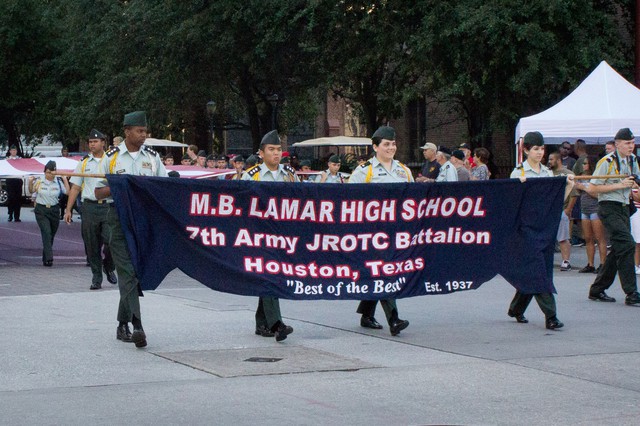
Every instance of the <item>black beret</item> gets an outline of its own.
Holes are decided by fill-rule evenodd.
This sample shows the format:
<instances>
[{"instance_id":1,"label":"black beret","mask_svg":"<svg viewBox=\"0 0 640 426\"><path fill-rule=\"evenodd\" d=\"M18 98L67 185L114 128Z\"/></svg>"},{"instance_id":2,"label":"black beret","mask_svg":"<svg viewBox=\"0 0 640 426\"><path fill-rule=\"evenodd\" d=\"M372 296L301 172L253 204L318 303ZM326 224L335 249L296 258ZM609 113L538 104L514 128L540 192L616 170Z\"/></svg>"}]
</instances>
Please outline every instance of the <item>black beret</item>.
<instances>
[{"instance_id":1,"label":"black beret","mask_svg":"<svg viewBox=\"0 0 640 426\"><path fill-rule=\"evenodd\" d=\"M523 139L524 144L531 146L543 146L544 144L544 139L541 133L537 131L533 131L535 132L530 132L526 133Z\"/></svg>"},{"instance_id":2,"label":"black beret","mask_svg":"<svg viewBox=\"0 0 640 426\"><path fill-rule=\"evenodd\" d=\"M247 167L253 166L253 165L257 164L259 159L256 155L252 154L246 159L246 163Z\"/></svg>"},{"instance_id":3,"label":"black beret","mask_svg":"<svg viewBox=\"0 0 640 426\"><path fill-rule=\"evenodd\" d=\"M463 143L461 144L460 144L458 148L463 149L470 149L470 147L468 143Z\"/></svg>"},{"instance_id":4,"label":"black beret","mask_svg":"<svg viewBox=\"0 0 640 426\"><path fill-rule=\"evenodd\" d=\"M277 132L277 130L273 130L264 135L264 136L261 141L260 145L281 145L281 142Z\"/></svg>"},{"instance_id":5,"label":"black beret","mask_svg":"<svg viewBox=\"0 0 640 426\"><path fill-rule=\"evenodd\" d=\"M634 135L633 134L629 128L621 128L616 134L614 139L619 140L629 141L634 139Z\"/></svg>"},{"instance_id":6,"label":"black beret","mask_svg":"<svg viewBox=\"0 0 640 426\"><path fill-rule=\"evenodd\" d=\"M205 157L206 159L207 155L206 152L204 150L200 150L197 155L199 157Z\"/></svg>"},{"instance_id":7,"label":"black beret","mask_svg":"<svg viewBox=\"0 0 640 426\"><path fill-rule=\"evenodd\" d=\"M444 146L440 146L437 150L445 154L451 155L451 153L452 153L450 149Z\"/></svg>"},{"instance_id":8,"label":"black beret","mask_svg":"<svg viewBox=\"0 0 640 426\"><path fill-rule=\"evenodd\" d=\"M311 167L311 161L309 160L302 160L300 163L301 168L302 166L306 166Z\"/></svg>"},{"instance_id":9,"label":"black beret","mask_svg":"<svg viewBox=\"0 0 640 426\"><path fill-rule=\"evenodd\" d=\"M290 164L290 160L289 157L282 157L280 161L280 164Z\"/></svg>"},{"instance_id":10,"label":"black beret","mask_svg":"<svg viewBox=\"0 0 640 426\"><path fill-rule=\"evenodd\" d=\"M174 177L179 178L180 176L179 172L175 171L170 171L166 174L168 174L168 177Z\"/></svg>"},{"instance_id":11,"label":"black beret","mask_svg":"<svg viewBox=\"0 0 640 426\"><path fill-rule=\"evenodd\" d=\"M465 159L465 155L463 151L461 150L455 150L450 154L454 157L455 157L460 160L464 160Z\"/></svg>"},{"instance_id":12,"label":"black beret","mask_svg":"<svg viewBox=\"0 0 640 426\"><path fill-rule=\"evenodd\" d=\"M212 154L211 154L207 156L206 159L208 161L214 160L214 162L217 158Z\"/></svg>"},{"instance_id":13,"label":"black beret","mask_svg":"<svg viewBox=\"0 0 640 426\"><path fill-rule=\"evenodd\" d=\"M88 139L100 139L104 140L108 139L106 137L103 133L96 129L93 129L89 132Z\"/></svg>"},{"instance_id":14,"label":"black beret","mask_svg":"<svg viewBox=\"0 0 640 426\"><path fill-rule=\"evenodd\" d=\"M182 160L190 160L190 156L189 155L185 153L182 158Z\"/></svg>"},{"instance_id":15,"label":"black beret","mask_svg":"<svg viewBox=\"0 0 640 426\"><path fill-rule=\"evenodd\" d=\"M377 137L381 139L394 140L395 140L395 129L389 126L381 126L376 130L372 136L372 138L376 138Z\"/></svg>"},{"instance_id":16,"label":"black beret","mask_svg":"<svg viewBox=\"0 0 640 426\"><path fill-rule=\"evenodd\" d=\"M57 165L55 161L51 160L47 162L44 169L46 172L46 170L55 171L57 167Z\"/></svg>"},{"instance_id":17,"label":"black beret","mask_svg":"<svg viewBox=\"0 0 640 426\"><path fill-rule=\"evenodd\" d=\"M14 145L11 145L9 149L16 149L18 148Z\"/></svg>"},{"instance_id":18,"label":"black beret","mask_svg":"<svg viewBox=\"0 0 640 426\"><path fill-rule=\"evenodd\" d=\"M340 158L338 154L333 154L328 160L328 162L335 163L341 163Z\"/></svg>"},{"instance_id":19,"label":"black beret","mask_svg":"<svg viewBox=\"0 0 640 426\"><path fill-rule=\"evenodd\" d=\"M234 162L243 162L245 161L243 157L241 155L237 155L231 160Z\"/></svg>"}]
</instances>

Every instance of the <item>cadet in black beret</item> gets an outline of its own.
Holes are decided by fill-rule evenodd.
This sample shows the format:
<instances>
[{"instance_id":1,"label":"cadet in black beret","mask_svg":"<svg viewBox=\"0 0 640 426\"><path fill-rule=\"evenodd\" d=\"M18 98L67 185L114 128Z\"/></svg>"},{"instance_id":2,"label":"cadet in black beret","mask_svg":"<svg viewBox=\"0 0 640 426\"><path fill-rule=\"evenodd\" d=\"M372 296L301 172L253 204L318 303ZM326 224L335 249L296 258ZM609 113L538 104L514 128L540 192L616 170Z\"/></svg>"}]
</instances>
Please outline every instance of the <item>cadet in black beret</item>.
<instances>
[{"instance_id":1,"label":"cadet in black beret","mask_svg":"<svg viewBox=\"0 0 640 426\"><path fill-rule=\"evenodd\" d=\"M206 157L206 167L209 168L216 168L216 163L217 157L212 154L211 154Z\"/></svg>"},{"instance_id":2,"label":"cadet in black beret","mask_svg":"<svg viewBox=\"0 0 640 426\"><path fill-rule=\"evenodd\" d=\"M191 165L191 159L189 155L185 153L182 158L181 161L181 165Z\"/></svg>"},{"instance_id":3,"label":"cadet in black beret","mask_svg":"<svg viewBox=\"0 0 640 426\"><path fill-rule=\"evenodd\" d=\"M219 169L228 169L229 167L228 163L227 162L228 159L226 155L222 154L218 156L216 162L216 167Z\"/></svg>"},{"instance_id":4,"label":"cadet in black beret","mask_svg":"<svg viewBox=\"0 0 640 426\"><path fill-rule=\"evenodd\" d=\"M290 164L290 160L289 157L283 157L282 159L281 157L280 164Z\"/></svg>"},{"instance_id":5,"label":"cadet in black beret","mask_svg":"<svg viewBox=\"0 0 640 426\"><path fill-rule=\"evenodd\" d=\"M372 141L374 145L379 145L382 139L387 139L385 140L395 141L396 136L394 128L389 126L381 126L376 130L372 136Z\"/></svg>"},{"instance_id":6,"label":"cadet in black beret","mask_svg":"<svg viewBox=\"0 0 640 426\"><path fill-rule=\"evenodd\" d=\"M124 116L123 125L125 127L148 127L148 125L145 111L136 111L127 114Z\"/></svg>"},{"instance_id":7,"label":"cadet in black beret","mask_svg":"<svg viewBox=\"0 0 640 426\"><path fill-rule=\"evenodd\" d=\"M232 179L235 180L240 180L245 167L244 159L241 155L237 155L231 160L233 168L236 170L236 174L233 175Z\"/></svg>"},{"instance_id":8,"label":"cadet in black beret","mask_svg":"<svg viewBox=\"0 0 640 426\"><path fill-rule=\"evenodd\" d=\"M246 159L245 163L246 169L248 169L254 166L260 162L260 158L257 155L253 154Z\"/></svg>"},{"instance_id":9,"label":"cadet in black beret","mask_svg":"<svg viewBox=\"0 0 640 426\"><path fill-rule=\"evenodd\" d=\"M333 154L328 160L328 169L323 172L319 181L319 183L345 183L346 179L339 171L341 166L341 160L339 154Z\"/></svg>"},{"instance_id":10,"label":"cadet in black beret","mask_svg":"<svg viewBox=\"0 0 640 426\"><path fill-rule=\"evenodd\" d=\"M465 157L465 155L463 151L461 150L456 150L452 152L451 155L452 156L462 161L464 161Z\"/></svg>"},{"instance_id":11,"label":"cadet in black beret","mask_svg":"<svg viewBox=\"0 0 640 426\"><path fill-rule=\"evenodd\" d=\"M631 197L633 202L640 201L638 194L631 192L632 188L637 188L632 175L640 173L637 157L634 155L635 143L634 135L629 128L622 128L615 135L615 150L601 159L597 164L593 173L593 178L590 182L591 189L598 195L598 214L610 238L611 249L594 282L590 287L589 300L605 302L615 302L614 298L607 295L605 291L612 285L617 274L623 290L626 294L625 305L640 305L640 294L638 293L634 258L636 243L630 231L629 207ZM629 177L603 179L598 177L605 175L624 175Z\"/></svg>"},{"instance_id":12,"label":"cadet in black beret","mask_svg":"<svg viewBox=\"0 0 640 426\"><path fill-rule=\"evenodd\" d=\"M197 161L197 164L196 165L203 168L206 168L206 161L207 155L205 151L204 150L200 150L198 153L196 161Z\"/></svg>"},{"instance_id":13,"label":"cadet in black beret","mask_svg":"<svg viewBox=\"0 0 640 426\"><path fill-rule=\"evenodd\" d=\"M94 129L92 129L89 133L87 139L91 140L92 139L98 139L106 141L107 137L103 133L98 130Z\"/></svg>"}]
</instances>

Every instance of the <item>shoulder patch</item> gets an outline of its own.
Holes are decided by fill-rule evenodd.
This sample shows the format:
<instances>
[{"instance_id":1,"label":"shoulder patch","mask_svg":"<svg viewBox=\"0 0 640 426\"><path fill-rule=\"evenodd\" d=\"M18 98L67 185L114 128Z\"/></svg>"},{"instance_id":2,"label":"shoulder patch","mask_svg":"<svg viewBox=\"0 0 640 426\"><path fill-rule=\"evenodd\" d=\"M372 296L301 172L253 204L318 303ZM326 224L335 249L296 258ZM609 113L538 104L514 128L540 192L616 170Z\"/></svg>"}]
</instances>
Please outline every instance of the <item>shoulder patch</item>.
<instances>
[{"instance_id":1,"label":"shoulder patch","mask_svg":"<svg viewBox=\"0 0 640 426\"><path fill-rule=\"evenodd\" d=\"M119 152L119 147L115 147L106 152L106 156L109 157L113 156L115 153Z\"/></svg>"},{"instance_id":2,"label":"shoulder patch","mask_svg":"<svg viewBox=\"0 0 640 426\"><path fill-rule=\"evenodd\" d=\"M153 155L153 156L157 156L159 155L157 151L156 151L152 148L146 145L142 145L142 148L146 151Z\"/></svg>"},{"instance_id":3,"label":"shoulder patch","mask_svg":"<svg viewBox=\"0 0 640 426\"><path fill-rule=\"evenodd\" d=\"M253 176L260 172L260 168L259 165L256 165L245 171L249 176Z\"/></svg>"},{"instance_id":4,"label":"shoulder patch","mask_svg":"<svg viewBox=\"0 0 640 426\"><path fill-rule=\"evenodd\" d=\"M90 154L89 156L88 154L84 156L81 161L83 161L90 158Z\"/></svg>"}]
</instances>

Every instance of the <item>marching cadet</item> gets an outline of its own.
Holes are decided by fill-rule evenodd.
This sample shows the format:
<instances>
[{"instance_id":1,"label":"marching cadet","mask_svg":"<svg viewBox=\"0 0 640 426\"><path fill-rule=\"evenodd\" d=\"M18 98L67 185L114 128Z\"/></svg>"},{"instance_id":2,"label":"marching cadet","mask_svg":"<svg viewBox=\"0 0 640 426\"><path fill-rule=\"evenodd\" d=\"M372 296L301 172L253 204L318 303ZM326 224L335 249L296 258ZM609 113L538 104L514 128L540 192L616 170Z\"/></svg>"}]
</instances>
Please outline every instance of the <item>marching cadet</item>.
<instances>
[{"instance_id":1,"label":"marching cadet","mask_svg":"<svg viewBox=\"0 0 640 426\"><path fill-rule=\"evenodd\" d=\"M233 175L231 179L234 180L240 180L244 171L245 161L244 163L244 159L241 155L237 155L231 159L232 167L236 170L236 174Z\"/></svg>"},{"instance_id":2,"label":"marching cadet","mask_svg":"<svg viewBox=\"0 0 640 426\"><path fill-rule=\"evenodd\" d=\"M345 179L343 175L339 171L341 163L340 158L338 154L334 154L329 158L328 163L328 169L322 173L319 183L345 183Z\"/></svg>"},{"instance_id":3,"label":"marching cadet","mask_svg":"<svg viewBox=\"0 0 640 426\"><path fill-rule=\"evenodd\" d=\"M373 150L375 151L375 156L355 169L350 177L348 183L381 183L414 182L411 172L405 165L394 159L397 148L395 138L395 130L388 126L382 126L375 131L372 137ZM391 335L396 336L409 325L409 321L400 319L395 299L380 300L390 328ZM379 329L384 327L375 320L376 300L361 300L356 313L361 313L361 326L366 328Z\"/></svg>"},{"instance_id":4,"label":"marching cadet","mask_svg":"<svg viewBox=\"0 0 640 426\"><path fill-rule=\"evenodd\" d=\"M138 282L127 247L124 234L114 205L107 179L96 182L95 196L97 200L103 200L107 206L102 234L103 241L109 245L118 274L120 297L117 319L119 323L116 334L116 338L125 342L134 342L137 348L147 346L146 335L142 327L138 289ZM123 124L125 135L124 143L107 152L99 167L100 172L105 174L125 174L149 176L168 176L165 168L158 153L144 144L147 133L147 120L145 111L137 111L125 115ZM128 326L129 321L133 326L133 333L131 333Z\"/></svg>"},{"instance_id":5,"label":"marching cadet","mask_svg":"<svg viewBox=\"0 0 640 426\"><path fill-rule=\"evenodd\" d=\"M72 221L72 210L77 198L81 193L82 209L82 221L81 230L87 256L92 272L92 283L89 290L96 290L102 288L103 269L107 277L107 281L113 284L117 284L114 265L109 246L103 243L102 236L102 230L105 225L105 213L108 208L107 203L103 200L97 201L94 190L99 179L74 176L69 180L72 186L69 195L67 206L64 213L64 219L69 225ZM107 137L97 129L92 129L88 137L88 145L90 153L79 162L74 172L80 174L92 174L99 173L99 166L104 157L104 149ZM101 252L104 245L104 261Z\"/></svg>"},{"instance_id":6,"label":"marching cadet","mask_svg":"<svg viewBox=\"0 0 640 426\"><path fill-rule=\"evenodd\" d=\"M523 146L527 159L513 170L510 177L519 179L524 183L527 178L554 177L553 172L541 163L544 153L544 140L541 132L530 132L524 135ZM524 313L534 296L546 319L545 324L547 329L555 329L562 328L564 324L557 319L556 312L556 305L553 293L524 294L517 291L510 305L508 312L508 316L515 318L518 323L528 323ZM569 194L574 185L573 176L567 176L567 186L565 190L565 199Z\"/></svg>"},{"instance_id":7,"label":"marching cadet","mask_svg":"<svg viewBox=\"0 0 640 426\"><path fill-rule=\"evenodd\" d=\"M282 153L281 141L276 130L268 132L262 139L259 150L263 163L255 166L247 170L242 176L242 180L270 182L297 182L294 169L287 165L280 164ZM286 339L289 334L293 333L293 328L283 323L280 310L279 299L272 297L260 297L257 309L255 315L256 325L255 334L265 337L271 337L275 336L275 341L281 341Z\"/></svg>"},{"instance_id":8,"label":"marching cadet","mask_svg":"<svg viewBox=\"0 0 640 426\"><path fill-rule=\"evenodd\" d=\"M630 230L630 202L631 188L637 188L633 175L626 178L601 179L597 176L616 174L629 175L640 173L640 169L637 158L633 153L635 146L635 137L629 128L624 128L619 130L615 136L615 150L604 157L599 161L592 175L588 192L592 195L598 194L598 214L610 238L611 250L590 289L588 298L595 301L610 302L616 302L613 297L608 296L605 292L613 283L617 272L623 290L626 294L625 305L640 305L640 295L637 289L637 284L634 266L635 242Z\"/></svg>"}]
</instances>

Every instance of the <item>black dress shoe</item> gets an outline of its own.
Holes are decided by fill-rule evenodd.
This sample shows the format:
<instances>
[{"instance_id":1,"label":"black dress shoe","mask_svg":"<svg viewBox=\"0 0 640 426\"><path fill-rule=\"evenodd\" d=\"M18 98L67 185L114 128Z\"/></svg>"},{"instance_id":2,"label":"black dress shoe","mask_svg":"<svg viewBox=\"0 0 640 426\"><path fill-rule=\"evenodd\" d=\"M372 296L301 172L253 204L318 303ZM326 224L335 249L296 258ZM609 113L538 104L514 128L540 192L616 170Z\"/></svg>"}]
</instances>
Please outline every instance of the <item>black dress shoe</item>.
<instances>
[{"instance_id":1,"label":"black dress shoe","mask_svg":"<svg viewBox=\"0 0 640 426\"><path fill-rule=\"evenodd\" d=\"M93 283L90 287L90 290L97 290L102 288L100 284Z\"/></svg>"},{"instance_id":2,"label":"black dress shoe","mask_svg":"<svg viewBox=\"0 0 640 426\"><path fill-rule=\"evenodd\" d=\"M267 328L266 326L256 326L255 333L257 335L259 335L263 337L274 337L275 333Z\"/></svg>"},{"instance_id":3,"label":"black dress shoe","mask_svg":"<svg viewBox=\"0 0 640 426\"><path fill-rule=\"evenodd\" d=\"M21 219L15 219L15 222L22 222Z\"/></svg>"},{"instance_id":4,"label":"black dress shoe","mask_svg":"<svg viewBox=\"0 0 640 426\"><path fill-rule=\"evenodd\" d=\"M136 328L135 326L131 335L131 341L135 343L135 346L139 348L147 346L146 335L142 327Z\"/></svg>"},{"instance_id":5,"label":"black dress shoe","mask_svg":"<svg viewBox=\"0 0 640 426\"><path fill-rule=\"evenodd\" d=\"M546 328L552 330L561 328L565 325L555 317L546 320Z\"/></svg>"},{"instance_id":6,"label":"black dress shoe","mask_svg":"<svg viewBox=\"0 0 640 426\"><path fill-rule=\"evenodd\" d=\"M605 302L615 302L616 300L615 298L611 297L610 297L603 291L597 294L589 294L589 299L591 300Z\"/></svg>"},{"instance_id":7,"label":"black dress shoe","mask_svg":"<svg viewBox=\"0 0 640 426\"><path fill-rule=\"evenodd\" d=\"M289 334L293 333L293 328L290 326L285 325L284 323L280 322L279 326L275 332L275 340L279 342L285 340Z\"/></svg>"},{"instance_id":8,"label":"black dress shoe","mask_svg":"<svg viewBox=\"0 0 640 426\"><path fill-rule=\"evenodd\" d=\"M116 271L107 271L104 267L103 269L106 275L107 281L112 284L117 284L117 278L115 272Z\"/></svg>"},{"instance_id":9,"label":"black dress shoe","mask_svg":"<svg viewBox=\"0 0 640 426\"><path fill-rule=\"evenodd\" d=\"M361 327L375 329L382 329L383 327L382 325L378 323L374 317L364 316L364 314L361 318Z\"/></svg>"},{"instance_id":10,"label":"black dress shoe","mask_svg":"<svg viewBox=\"0 0 640 426\"><path fill-rule=\"evenodd\" d=\"M518 323L528 323L528 319L522 314L515 314L510 308L508 311L508 316L514 318L515 318Z\"/></svg>"},{"instance_id":11,"label":"black dress shoe","mask_svg":"<svg viewBox=\"0 0 640 426\"><path fill-rule=\"evenodd\" d=\"M124 324L117 327L117 331L116 336L117 340L120 340L124 342L132 342L132 334L128 326L128 324Z\"/></svg>"},{"instance_id":12,"label":"black dress shoe","mask_svg":"<svg viewBox=\"0 0 640 426\"><path fill-rule=\"evenodd\" d=\"M44 260L43 265L47 267L51 267L53 262L52 260L48 260L50 261L45 261Z\"/></svg>"},{"instance_id":13,"label":"black dress shoe","mask_svg":"<svg viewBox=\"0 0 640 426\"><path fill-rule=\"evenodd\" d=\"M625 299L625 304L630 305L639 305L640 303L640 294L637 292L633 292L628 295Z\"/></svg>"},{"instance_id":14,"label":"black dress shoe","mask_svg":"<svg viewBox=\"0 0 640 426\"><path fill-rule=\"evenodd\" d=\"M409 321L405 320L398 319L396 320L391 322L390 325L390 331L392 336L396 336L397 335L403 330L409 326Z\"/></svg>"}]
</instances>

